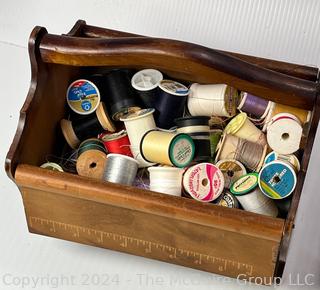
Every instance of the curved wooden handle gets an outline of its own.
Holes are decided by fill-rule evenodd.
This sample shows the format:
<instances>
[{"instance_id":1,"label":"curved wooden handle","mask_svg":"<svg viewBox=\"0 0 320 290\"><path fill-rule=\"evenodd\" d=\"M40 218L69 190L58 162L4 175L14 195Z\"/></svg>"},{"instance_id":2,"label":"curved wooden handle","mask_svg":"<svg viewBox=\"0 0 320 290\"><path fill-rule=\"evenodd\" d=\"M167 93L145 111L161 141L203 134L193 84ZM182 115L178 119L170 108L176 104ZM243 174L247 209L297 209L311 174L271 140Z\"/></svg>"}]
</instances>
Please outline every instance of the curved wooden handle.
<instances>
[{"instance_id":1,"label":"curved wooden handle","mask_svg":"<svg viewBox=\"0 0 320 290\"><path fill-rule=\"evenodd\" d=\"M285 74L315 82L318 80L319 69L317 67L313 67L297 64L290 63L279 61L258 57L231 52L227 51L217 50L223 53L233 56L250 63L272 70ZM68 34L65 35L76 37L97 38L111 38L134 37L149 37L147 36L141 35L104 28L89 25L88 26L84 20L78 20Z\"/></svg>"},{"instance_id":2,"label":"curved wooden handle","mask_svg":"<svg viewBox=\"0 0 320 290\"><path fill-rule=\"evenodd\" d=\"M260 96L273 101L308 109L312 108L317 92L315 83L290 76L256 66L232 56L199 45L173 40L156 38L134 37L105 39L99 38L93 39L46 34L42 39L40 45L40 51L41 57L44 62L76 66L136 67L134 68L152 67L160 70L179 79L203 83L225 83L237 88Z\"/></svg>"}]
</instances>

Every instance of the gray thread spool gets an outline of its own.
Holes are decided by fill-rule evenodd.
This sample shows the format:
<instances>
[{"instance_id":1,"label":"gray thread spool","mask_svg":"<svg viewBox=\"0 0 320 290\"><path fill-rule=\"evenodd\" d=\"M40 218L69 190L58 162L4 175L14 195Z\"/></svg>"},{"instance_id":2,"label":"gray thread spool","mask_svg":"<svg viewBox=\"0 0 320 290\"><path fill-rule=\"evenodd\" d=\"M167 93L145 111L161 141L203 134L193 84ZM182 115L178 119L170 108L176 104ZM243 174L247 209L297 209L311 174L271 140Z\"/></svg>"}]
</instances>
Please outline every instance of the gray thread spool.
<instances>
[{"instance_id":1,"label":"gray thread spool","mask_svg":"<svg viewBox=\"0 0 320 290\"><path fill-rule=\"evenodd\" d=\"M117 154L109 154L107 157L107 161L104 174L104 180L109 182L116 183L124 185L132 185L136 176L138 168L138 162L134 159L128 156Z\"/></svg>"}]
</instances>

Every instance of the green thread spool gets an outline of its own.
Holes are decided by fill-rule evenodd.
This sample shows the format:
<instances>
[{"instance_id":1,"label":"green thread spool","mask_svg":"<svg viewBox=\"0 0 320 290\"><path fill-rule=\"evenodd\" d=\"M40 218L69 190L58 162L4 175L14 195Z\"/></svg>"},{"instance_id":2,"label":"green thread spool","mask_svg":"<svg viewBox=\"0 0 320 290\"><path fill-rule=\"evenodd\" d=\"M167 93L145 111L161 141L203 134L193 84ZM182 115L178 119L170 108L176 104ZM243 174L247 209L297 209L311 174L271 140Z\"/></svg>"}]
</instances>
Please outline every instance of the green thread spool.
<instances>
[{"instance_id":1,"label":"green thread spool","mask_svg":"<svg viewBox=\"0 0 320 290\"><path fill-rule=\"evenodd\" d=\"M221 138L223 131L219 129L213 129L211 130L210 131L210 141L211 153L211 157L214 158L216 153L217 146Z\"/></svg>"}]
</instances>

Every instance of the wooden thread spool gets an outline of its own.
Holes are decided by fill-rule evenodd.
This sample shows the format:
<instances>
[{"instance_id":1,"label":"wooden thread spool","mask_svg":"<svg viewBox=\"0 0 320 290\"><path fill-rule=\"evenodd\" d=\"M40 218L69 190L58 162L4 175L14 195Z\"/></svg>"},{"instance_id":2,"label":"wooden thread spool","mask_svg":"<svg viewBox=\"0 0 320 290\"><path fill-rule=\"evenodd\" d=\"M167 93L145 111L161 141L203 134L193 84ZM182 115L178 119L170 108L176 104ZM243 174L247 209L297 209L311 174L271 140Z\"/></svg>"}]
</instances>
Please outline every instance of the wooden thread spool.
<instances>
[{"instance_id":1,"label":"wooden thread spool","mask_svg":"<svg viewBox=\"0 0 320 290\"><path fill-rule=\"evenodd\" d=\"M265 120L265 122L264 126L262 130L264 132L266 132L268 127L272 124L274 117L278 114L282 113L286 113L294 115L299 121L302 125L303 125L310 121L311 115L311 111L309 111L294 107L276 103L272 102L270 109Z\"/></svg>"},{"instance_id":2,"label":"wooden thread spool","mask_svg":"<svg viewBox=\"0 0 320 290\"><path fill-rule=\"evenodd\" d=\"M238 98L239 98L237 90L231 87L224 84L211 84L203 85L196 83L191 85L187 104L189 112L193 116L218 116L231 117L236 114L236 108L238 104Z\"/></svg>"},{"instance_id":3,"label":"wooden thread spool","mask_svg":"<svg viewBox=\"0 0 320 290\"><path fill-rule=\"evenodd\" d=\"M64 119L63 118L60 122L61 129L66 141L71 148L76 149L80 142L88 138L97 136L101 132L106 130L110 132L115 132L115 127L108 115L106 111L104 103L100 102L95 112L88 116L82 118L76 121L72 121Z\"/></svg>"},{"instance_id":4,"label":"wooden thread spool","mask_svg":"<svg viewBox=\"0 0 320 290\"><path fill-rule=\"evenodd\" d=\"M274 116L272 123L268 126L267 133L267 140L269 145L272 149L278 153L283 154L291 154L297 151L300 147L300 143L302 136L302 132L303 130L298 119L294 115L286 113L282 113Z\"/></svg>"},{"instance_id":5,"label":"wooden thread spool","mask_svg":"<svg viewBox=\"0 0 320 290\"><path fill-rule=\"evenodd\" d=\"M215 161L217 162L220 160L229 159L233 159L237 160L247 167L249 170L259 171L262 165L263 165L264 159L266 155L268 146L255 143L239 138L233 135L225 134L224 135L221 141L218 145L218 150Z\"/></svg>"},{"instance_id":6,"label":"wooden thread spool","mask_svg":"<svg viewBox=\"0 0 320 290\"><path fill-rule=\"evenodd\" d=\"M258 143L262 145L266 145L266 139L264 133L255 126L248 118L246 113L240 113L229 122L224 131L227 134L231 134L243 139L253 142Z\"/></svg>"},{"instance_id":7,"label":"wooden thread spool","mask_svg":"<svg viewBox=\"0 0 320 290\"><path fill-rule=\"evenodd\" d=\"M241 112L244 112L248 114L248 117L256 122L262 121L267 115L270 109L272 102L264 99L245 92L241 92L240 96L241 98L238 108Z\"/></svg>"},{"instance_id":8,"label":"wooden thread spool","mask_svg":"<svg viewBox=\"0 0 320 290\"><path fill-rule=\"evenodd\" d=\"M180 168L188 166L193 159L195 151L195 147L194 143L192 139L189 135L185 134L177 134L170 132L161 131L155 130L151 130L146 133L141 140L140 146L140 150L141 154L145 161L155 163L172 166L180 167Z\"/></svg>"},{"instance_id":9,"label":"wooden thread spool","mask_svg":"<svg viewBox=\"0 0 320 290\"><path fill-rule=\"evenodd\" d=\"M76 168L79 175L101 180L103 179L104 170L106 165L107 159L107 153L105 149L104 145L102 141L96 138L92 138L84 141L80 145L78 151L78 158L76 164Z\"/></svg>"},{"instance_id":10,"label":"wooden thread spool","mask_svg":"<svg viewBox=\"0 0 320 290\"><path fill-rule=\"evenodd\" d=\"M260 190L258 186L258 173L250 173L241 177L236 181L232 185L230 190L236 197L240 203L244 210L256 213L270 216L275 217L278 215L278 210L273 200L265 196Z\"/></svg>"}]
</instances>

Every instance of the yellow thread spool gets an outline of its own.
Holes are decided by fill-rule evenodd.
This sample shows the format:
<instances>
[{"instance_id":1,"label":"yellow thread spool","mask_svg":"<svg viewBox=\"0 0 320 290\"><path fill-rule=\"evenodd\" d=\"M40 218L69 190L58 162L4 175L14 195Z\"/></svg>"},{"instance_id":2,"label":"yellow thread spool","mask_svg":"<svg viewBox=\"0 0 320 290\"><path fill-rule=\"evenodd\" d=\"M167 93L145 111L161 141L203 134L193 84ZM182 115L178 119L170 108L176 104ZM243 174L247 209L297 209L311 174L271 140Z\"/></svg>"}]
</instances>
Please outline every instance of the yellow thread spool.
<instances>
[{"instance_id":1,"label":"yellow thread spool","mask_svg":"<svg viewBox=\"0 0 320 290\"><path fill-rule=\"evenodd\" d=\"M248 118L246 113L240 113L229 122L224 131L227 134L231 134L243 139L253 142L258 143L262 145L266 145L266 140L265 136Z\"/></svg>"},{"instance_id":2,"label":"yellow thread spool","mask_svg":"<svg viewBox=\"0 0 320 290\"><path fill-rule=\"evenodd\" d=\"M185 167L190 164L194 156L195 151L195 147L194 143L192 139L189 135L183 133L181 134L177 134L170 132L159 131L155 130L151 130L146 133L143 137L140 144L140 151L143 158L148 162L150 162L179 167Z\"/></svg>"}]
</instances>

